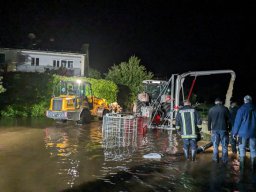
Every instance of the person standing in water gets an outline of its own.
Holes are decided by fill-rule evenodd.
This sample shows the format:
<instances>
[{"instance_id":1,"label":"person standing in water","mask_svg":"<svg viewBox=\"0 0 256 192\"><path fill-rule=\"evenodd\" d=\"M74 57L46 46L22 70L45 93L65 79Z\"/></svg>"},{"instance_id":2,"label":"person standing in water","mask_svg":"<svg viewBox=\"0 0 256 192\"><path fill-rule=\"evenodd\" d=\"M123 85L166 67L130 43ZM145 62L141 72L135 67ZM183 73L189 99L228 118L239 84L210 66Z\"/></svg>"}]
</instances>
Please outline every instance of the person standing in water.
<instances>
[{"instance_id":1,"label":"person standing in water","mask_svg":"<svg viewBox=\"0 0 256 192\"><path fill-rule=\"evenodd\" d=\"M209 109L208 116L208 129L211 133L211 139L213 143L213 156L212 160L218 163L219 161L219 152L218 147L219 149L219 145L221 142L222 150L222 161L225 165L228 161L228 151L229 135L228 131L230 122L229 115L229 111L227 107L223 106L222 101L220 98L216 98L215 101L215 105L211 108Z\"/></svg>"},{"instance_id":2,"label":"person standing in water","mask_svg":"<svg viewBox=\"0 0 256 192\"><path fill-rule=\"evenodd\" d=\"M234 139L238 136L239 151L240 167L241 170L244 170L245 163L246 149L246 145L248 141L249 143L250 152L251 164L251 168L254 172L255 171L256 165L256 108L254 104L252 102L252 98L249 94L244 97L244 104L238 109L237 114L235 120L234 126L232 130L232 132Z\"/></svg>"},{"instance_id":3,"label":"person standing in water","mask_svg":"<svg viewBox=\"0 0 256 192\"><path fill-rule=\"evenodd\" d=\"M198 111L191 106L191 102L189 100L185 100L184 103L184 107L181 108L178 112L176 118L176 127L177 131L181 133L181 137L183 141L183 147L184 155L187 160L189 160L189 151L191 147L191 155L192 161L195 161L196 157L197 149L197 132L198 134L200 127L201 129L202 122L200 117Z\"/></svg>"}]
</instances>

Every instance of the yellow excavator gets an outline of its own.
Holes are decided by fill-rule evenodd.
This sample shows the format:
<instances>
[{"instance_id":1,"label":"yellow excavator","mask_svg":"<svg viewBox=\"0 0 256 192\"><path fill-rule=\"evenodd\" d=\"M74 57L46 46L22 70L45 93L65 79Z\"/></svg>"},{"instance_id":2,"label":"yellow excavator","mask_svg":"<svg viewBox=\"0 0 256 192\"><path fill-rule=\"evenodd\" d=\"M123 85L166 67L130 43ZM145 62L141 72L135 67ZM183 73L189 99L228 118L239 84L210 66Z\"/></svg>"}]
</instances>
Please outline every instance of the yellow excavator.
<instances>
[{"instance_id":1,"label":"yellow excavator","mask_svg":"<svg viewBox=\"0 0 256 192\"><path fill-rule=\"evenodd\" d=\"M93 92L91 87L91 83L85 81L77 80L75 81L69 80L67 81L60 81L55 88L52 98L51 98L49 110L46 111L46 116L55 120L64 122L67 121L74 121L80 124L84 124L90 122L93 116L98 117L101 119L105 114L109 112L109 107L105 99L101 98L98 98L93 95Z\"/></svg>"}]
</instances>

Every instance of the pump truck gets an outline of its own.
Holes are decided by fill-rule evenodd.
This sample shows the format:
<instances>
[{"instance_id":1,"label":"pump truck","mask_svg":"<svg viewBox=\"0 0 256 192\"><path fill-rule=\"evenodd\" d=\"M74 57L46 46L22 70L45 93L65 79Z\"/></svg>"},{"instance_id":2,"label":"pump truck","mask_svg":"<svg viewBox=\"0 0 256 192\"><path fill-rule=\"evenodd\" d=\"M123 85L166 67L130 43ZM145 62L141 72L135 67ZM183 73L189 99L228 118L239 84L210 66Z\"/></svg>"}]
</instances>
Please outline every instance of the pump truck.
<instances>
[{"instance_id":1,"label":"pump truck","mask_svg":"<svg viewBox=\"0 0 256 192\"><path fill-rule=\"evenodd\" d=\"M74 121L80 124L90 123L92 116L99 117L101 120L104 115L109 112L109 107L105 99L101 98L98 98L93 95L93 92L91 87L91 83L86 81L76 80L70 80L66 81L60 81L55 88L52 98L51 98L49 110L46 111L46 116L55 120L64 122L67 121Z\"/></svg>"}]
</instances>

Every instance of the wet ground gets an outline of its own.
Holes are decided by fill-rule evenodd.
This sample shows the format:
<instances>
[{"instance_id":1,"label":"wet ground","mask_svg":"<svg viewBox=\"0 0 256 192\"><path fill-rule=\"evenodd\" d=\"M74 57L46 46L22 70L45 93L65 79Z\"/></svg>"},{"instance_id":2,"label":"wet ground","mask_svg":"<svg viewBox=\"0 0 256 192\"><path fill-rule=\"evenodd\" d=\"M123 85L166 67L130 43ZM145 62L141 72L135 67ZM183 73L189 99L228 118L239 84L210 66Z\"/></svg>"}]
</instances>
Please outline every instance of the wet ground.
<instances>
[{"instance_id":1,"label":"wet ground","mask_svg":"<svg viewBox=\"0 0 256 192\"><path fill-rule=\"evenodd\" d=\"M228 165L214 164L211 160L212 148L207 149L205 152L198 154L196 162L185 161L182 152L182 143L179 137L172 131L150 129L146 131L140 131L131 137L126 134L125 137L119 138L114 135L102 135L102 123L96 121L86 125L80 126L72 124L56 124L52 121L47 119L22 120L2 119L0 123L0 191L8 192L27 191L35 192L69 191L160 191L256 191L256 174L252 173L249 168L249 157L247 160L247 167L244 173L239 172L239 164L238 159L230 154ZM161 154L161 159L149 159L143 158L144 154L155 153ZM208 142L206 141L200 141L199 146ZM120 138L122 141L120 146Z\"/></svg>"}]
</instances>

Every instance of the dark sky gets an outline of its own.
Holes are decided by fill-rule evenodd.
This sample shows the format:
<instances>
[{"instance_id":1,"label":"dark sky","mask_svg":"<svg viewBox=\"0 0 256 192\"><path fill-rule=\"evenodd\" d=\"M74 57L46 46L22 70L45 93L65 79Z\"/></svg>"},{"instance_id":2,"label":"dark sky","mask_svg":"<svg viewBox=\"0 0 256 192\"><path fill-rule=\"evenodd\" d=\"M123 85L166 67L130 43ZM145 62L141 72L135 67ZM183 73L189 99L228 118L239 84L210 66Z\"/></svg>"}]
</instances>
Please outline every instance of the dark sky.
<instances>
[{"instance_id":1,"label":"dark sky","mask_svg":"<svg viewBox=\"0 0 256 192\"><path fill-rule=\"evenodd\" d=\"M32 43L37 43L33 48L75 51L80 51L83 43L90 43L90 66L104 73L114 64L118 64L123 61L127 61L130 56L135 55L141 59L141 64L145 65L147 69L160 76L170 77L174 73L180 73L197 70L232 69L237 73L237 92L242 95L247 93L255 95L256 81L254 80L256 56L256 32L255 28L256 20L256 7L254 1L241 1L207 0L203 1L187 0L165 1L135 0L85 0L79 1L63 0L41 1L14 1L6 1L0 8L1 23L0 34L0 47L20 48L30 48ZM28 37L29 32L35 34L35 38L31 41Z\"/></svg>"}]
</instances>

